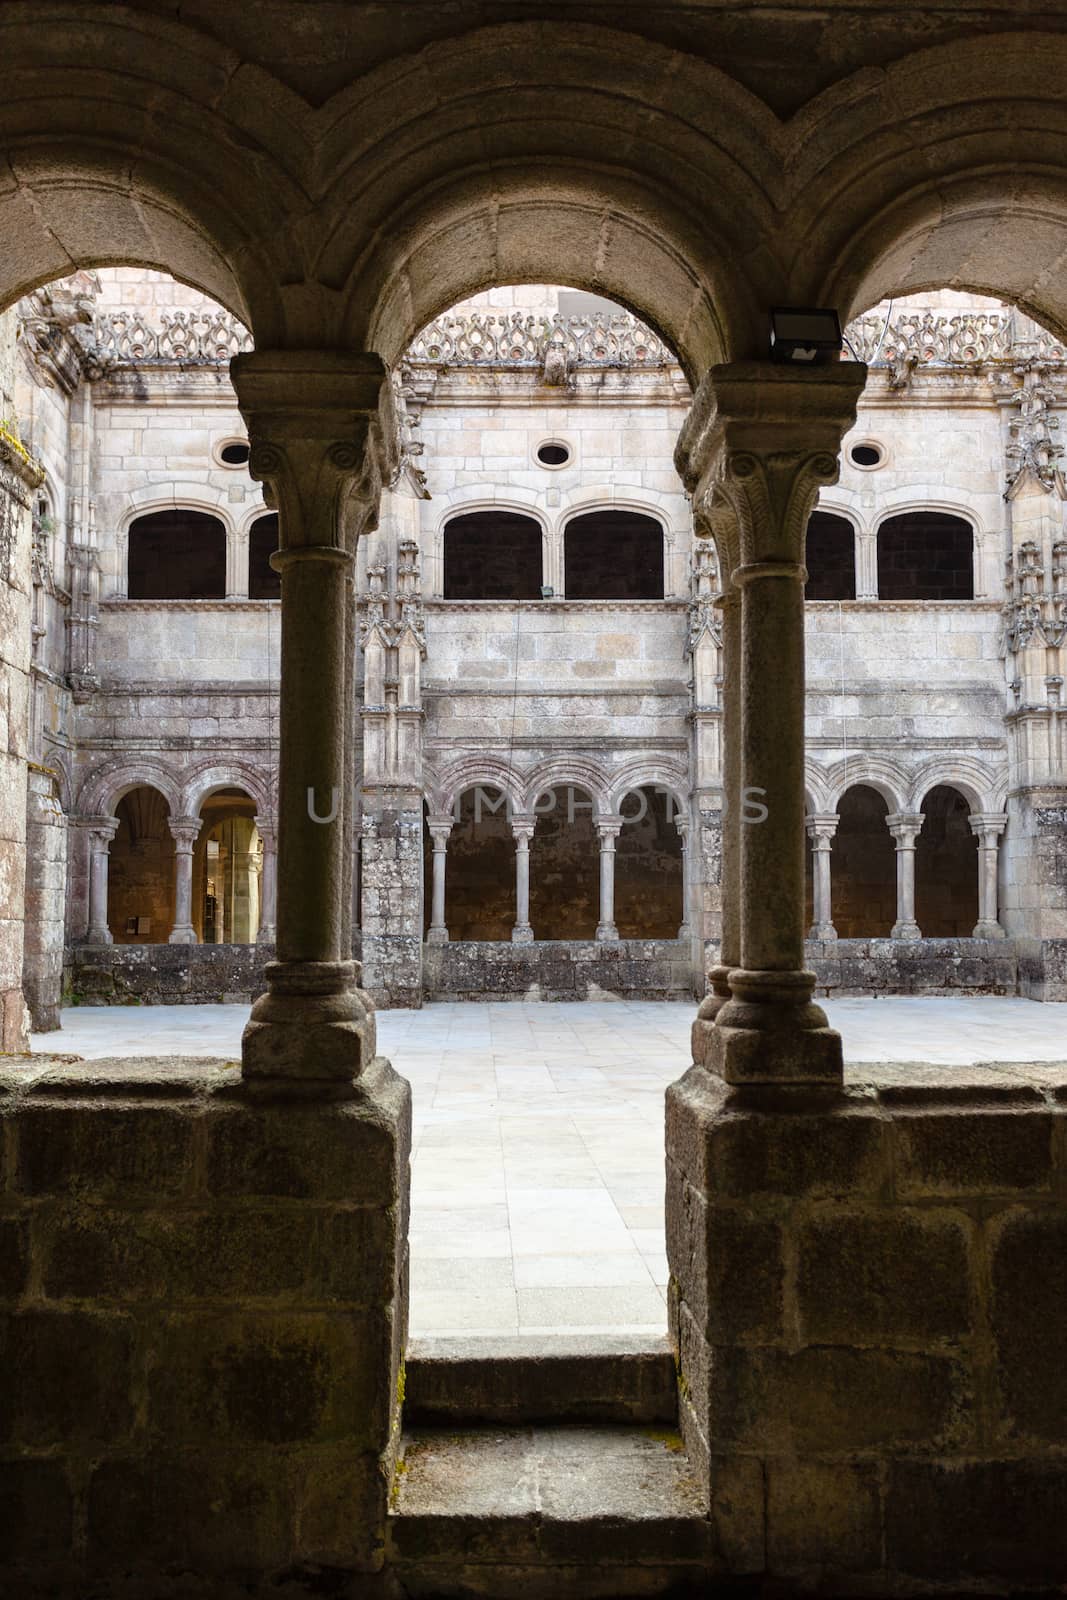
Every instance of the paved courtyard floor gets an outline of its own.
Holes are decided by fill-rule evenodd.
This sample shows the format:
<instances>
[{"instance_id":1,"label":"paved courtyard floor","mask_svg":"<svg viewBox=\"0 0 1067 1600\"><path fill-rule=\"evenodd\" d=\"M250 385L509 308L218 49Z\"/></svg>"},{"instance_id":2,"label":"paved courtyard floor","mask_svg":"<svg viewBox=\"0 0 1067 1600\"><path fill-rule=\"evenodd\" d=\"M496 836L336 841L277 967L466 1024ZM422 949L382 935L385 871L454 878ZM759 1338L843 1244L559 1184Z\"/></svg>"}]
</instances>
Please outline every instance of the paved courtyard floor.
<instances>
[{"instance_id":1,"label":"paved courtyard floor","mask_svg":"<svg viewBox=\"0 0 1067 1600\"><path fill-rule=\"evenodd\" d=\"M614 1001L559 1004L434 1004L418 1012L382 1012L378 1019L380 1049L411 1082L415 1101L411 1245L413 1335L663 1334L666 1323L663 1218L663 1090L687 1068L693 1005ZM1067 1061L1067 1009L1017 998L891 998L825 1002L831 1023L842 1030L848 1062L922 1062L946 1065ZM93 1057L176 1053L237 1058L246 1007L218 1006L75 1009L64 1011L62 1032L34 1036L34 1048Z\"/></svg>"}]
</instances>

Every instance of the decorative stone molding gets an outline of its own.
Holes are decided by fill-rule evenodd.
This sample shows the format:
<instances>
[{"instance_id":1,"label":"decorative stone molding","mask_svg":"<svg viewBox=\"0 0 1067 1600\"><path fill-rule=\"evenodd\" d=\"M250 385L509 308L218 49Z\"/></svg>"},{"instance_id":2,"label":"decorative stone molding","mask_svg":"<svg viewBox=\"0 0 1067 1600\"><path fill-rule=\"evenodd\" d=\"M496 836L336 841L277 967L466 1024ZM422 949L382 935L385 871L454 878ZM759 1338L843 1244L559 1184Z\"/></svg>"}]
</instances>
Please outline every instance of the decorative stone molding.
<instances>
[{"instance_id":1,"label":"decorative stone molding","mask_svg":"<svg viewBox=\"0 0 1067 1600\"><path fill-rule=\"evenodd\" d=\"M632 314L621 311L607 316L538 315L516 311L499 315L478 312L440 317L423 330L406 352L405 362L411 366L524 367L540 370L545 384L559 386L576 366L642 368L676 366L674 353Z\"/></svg>"}]
</instances>

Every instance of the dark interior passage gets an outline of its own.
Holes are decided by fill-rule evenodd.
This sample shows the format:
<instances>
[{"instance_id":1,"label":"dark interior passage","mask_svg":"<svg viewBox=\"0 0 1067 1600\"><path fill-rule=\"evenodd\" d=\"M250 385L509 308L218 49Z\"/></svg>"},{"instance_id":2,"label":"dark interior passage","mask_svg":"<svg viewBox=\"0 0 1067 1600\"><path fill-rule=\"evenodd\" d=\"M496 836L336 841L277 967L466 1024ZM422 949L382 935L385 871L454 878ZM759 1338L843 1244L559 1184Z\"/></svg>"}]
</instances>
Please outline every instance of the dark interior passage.
<instances>
[{"instance_id":1,"label":"dark interior passage","mask_svg":"<svg viewBox=\"0 0 1067 1600\"><path fill-rule=\"evenodd\" d=\"M971 937L978 915L978 841L969 826L969 808L963 796L951 786L940 785L930 791L921 805L926 820L916 841L915 858L915 894L916 920L924 937Z\"/></svg>"},{"instance_id":2,"label":"dark interior passage","mask_svg":"<svg viewBox=\"0 0 1067 1600\"><path fill-rule=\"evenodd\" d=\"M108 869L108 925L116 944L165 943L173 927L175 880L175 844L168 825L169 807L163 795L156 788L144 784L125 794L114 809L119 825L110 846Z\"/></svg>"},{"instance_id":3,"label":"dark interior passage","mask_svg":"<svg viewBox=\"0 0 1067 1600\"><path fill-rule=\"evenodd\" d=\"M856 784L843 795L838 806L839 823L831 848L831 903L833 924L841 938L888 937L896 920L896 844L885 823L889 808L884 798L870 786Z\"/></svg>"},{"instance_id":4,"label":"dark interior passage","mask_svg":"<svg viewBox=\"0 0 1067 1600\"><path fill-rule=\"evenodd\" d=\"M256 600L279 599L281 592L280 574L270 566L270 557L279 547L279 522L277 513L270 513L257 519L251 528L249 542L249 597Z\"/></svg>"},{"instance_id":5,"label":"dark interior passage","mask_svg":"<svg viewBox=\"0 0 1067 1600\"><path fill-rule=\"evenodd\" d=\"M615 922L621 939L674 939L684 918L682 840L675 823L678 808L672 796L660 788L647 786L628 795L620 807L624 821L615 846Z\"/></svg>"},{"instance_id":6,"label":"dark interior passage","mask_svg":"<svg viewBox=\"0 0 1067 1600\"><path fill-rule=\"evenodd\" d=\"M810 516L806 536L806 564L808 575L804 598L816 601L837 601L854 599L856 595L855 534L852 523L844 516L817 510Z\"/></svg>"},{"instance_id":7,"label":"dark interior passage","mask_svg":"<svg viewBox=\"0 0 1067 1600\"><path fill-rule=\"evenodd\" d=\"M973 528L962 518L944 513L923 511L904 514L889 518L879 526L877 538L878 597L887 600L966 600L974 597L973 564Z\"/></svg>"},{"instance_id":8,"label":"dark interior passage","mask_svg":"<svg viewBox=\"0 0 1067 1600\"><path fill-rule=\"evenodd\" d=\"M589 940L595 936L599 910L599 839L594 827L592 797L576 786L560 785L542 795L536 804L537 821L530 847L530 920L536 940Z\"/></svg>"},{"instance_id":9,"label":"dark interior passage","mask_svg":"<svg viewBox=\"0 0 1067 1600\"><path fill-rule=\"evenodd\" d=\"M448 840L446 863L445 920L451 941L487 941L510 940L515 918L515 847L504 797L496 788L480 786L463 793ZM433 847L424 812L424 931L429 929L432 910L432 867Z\"/></svg>"},{"instance_id":10,"label":"dark interior passage","mask_svg":"<svg viewBox=\"0 0 1067 1600\"><path fill-rule=\"evenodd\" d=\"M223 523L212 515L193 510L175 509L147 514L134 520L129 527L128 569L128 596L132 599L216 599L226 597L226 535Z\"/></svg>"},{"instance_id":11,"label":"dark interior passage","mask_svg":"<svg viewBox=\"0 0 1067 1600\"><path fill-rule=\"evenodd\" d=\"M590 512L569 520L565 530L565 590L568 599L655 599L664 597L664 543L662 526L656 519L640 513L616 510Z\"/></svg>"},{"instance_id":12,"label":"dark interior passage","mask_svg":"<svg viewBox=\"0 0 1067 1600\"><path fill-rule=\"evenodd\" d=\"M507 511L480 511L459 515L449 520L444 529L444 597L451 599L535 599L541 597L542 575L542 529L534 518Z\"/></svg>"}]
</instances>

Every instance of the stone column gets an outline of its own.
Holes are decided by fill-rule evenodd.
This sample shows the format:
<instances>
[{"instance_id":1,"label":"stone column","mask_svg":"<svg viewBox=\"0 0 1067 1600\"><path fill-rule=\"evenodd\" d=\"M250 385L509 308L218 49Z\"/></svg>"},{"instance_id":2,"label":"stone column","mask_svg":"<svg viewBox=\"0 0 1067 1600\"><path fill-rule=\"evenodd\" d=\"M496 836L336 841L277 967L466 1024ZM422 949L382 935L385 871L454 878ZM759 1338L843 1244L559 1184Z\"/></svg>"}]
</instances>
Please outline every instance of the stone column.
<instances>
[{"instance_id":1,"label":"stone column","mask_svg":"<svg viewBox=\"0 0 1067 1600\"><path fill-rule=\"evenodd\" d=\"M89 895L89 916L85 942L89 944L110 944L114 941L108 925L108 882L109 846L118 829L118 820L112 817L98 817L84 820L81 825L89 831L90 847Z\"/></svg>"},{"instance_id":2,"label":"stone column","mask_svg":"<svg viewBox=\"0 0 1067 1600\"><path fill-rule=\"evenodd\" d=\"M263 844L260 922L257 938L257 944L274 944L276 937L277 869L277 855L276 832L272 822L257 815L254 822Z\"/></svg>"},{"instance_id":3,"label":"stone column","mask_svg":"<svg viewBox=\"0 0 1067 1600\"><path fill-rule=\"evenodd\" d=\"M707 1038L703 1064L733 1084L840 1084L843 1076L841 1042L812 998L815 975L804 970L804 536L820 487L837 480L840 439L852 423L867 369L851 362L804 370L788 364L739 363L710 370L679 443L688 481L698 475L698 498L712 524L734 524L737 561L730 583L740 594L740 808L732 808L739 830L740 965L729 968L730 997L719 1009Z\"/></svg>"},{"instance_id":4,"label":"stone column","mask_svg":"<svg viewBox=\"0 0 1067 1600\"><path fill-rule=\"evenodd\" d=\"M682 841L682 920L676 937L680 940L687 940L690 936L691 931L689 898L690 894L690 859L689 855L690 825L690 818L679 812L675 818L675 825Z\"/></svg>"},{"instance_id":5,"label":"stone column","mask_svg":"<svg viewBox=\"0 0 1067 1600\"><path fill-rule=\"evenodd\" d=\"M808 936L814 940L834 940L838 936L832 921L831 868L831 846L838 827L839 816L835 813L826 815L810 815L807 821L807 830L813 844L813 923Z\"/></svg>"},{"instance_id":6,"label":"stone column","mask_svg":"<svg viewBox=\"0 0 1067 1600\"><path fill-rule=\"evenodd\" d=\"M519 943L534 942L534 932L529 920L529 902L530 868L529 847L535 831L535 818L515 815L512 820L512 830L516 845L516 920L512 932L512 942Z\"/></svg>"},{"instance_id":7,"label":"stone column","mask_svg":"<svg viewBox=\"0 0 1067 1600\"><path fill-rule=\"evenodd\" d=\"M280 547L271 562L281 575L281 636L277 897L277 960L267 966L268 993L256 1001L242 1041L245 1080L298 1081L312 1091L352 1081L376 1054L373 1008L357 986L357 969L344 945L351 888L351 852L346 850L345 814L355 800L348 780L346 715L349 704L348 585L356 533L375 524L383 479L388 480L397 459L390 383L379 357L336 351L257 351L234 358L230 369L251 442L250 474L265 485L265 498L279 511Z\"/></svg>"},{"instance_id":8,"label":"stone column","mask_svg":"<svg viewBox=\"0 0 1067 1600\"><path fill-rule=\"evenodd\" d=\"M615 842L620 832L623 820L621 816L604 816L596 820L595 824L600 843L600 912L595 937L598 942L616 942L620 939L614 917L615 857Z\"/></svg>"},{"instance_id":9,"label":"stone column","mask_svg":"<svg viewBox=\"0 0 1067 1600\"><path fill-rule=\"evenodd\" d=\"M449 821L430 821L428 825L433 846L431 922L427 935L427 942L433 944L447 943L449 938L445 916L445 901L447 846L453 822Z\"/></svg>"},{"instance_id":10,"label":"stone column","mask_svg":"<svg viewBox=\"0 0 1067 1600\"><path fill-rule=\"evenodd\" d=\"M892 813L887 816L887 825L896 843L897 887L897 919L891 931L891 938L912 941L922 938L921 931L915 919L914 867L916 839L923 825L925 815L921 813Z\"/></svg>"},{"instance_id":11,"label":"stone column","mask_svg":"<svg viewBox=\"0 0 1067 1600\"><path fill-rule=\"evenodd\" d=\"M169 828L175 843L175 910L174 925L167 941L172 944L189 945L199 943L192 922L192 876L194 848L202 827L201 818L179 817L169 819Z\"/></svg>"},{"instance_id":12,"label":"stone column","mask_svg":"<svg viewBox=\"0 0 1067 1600\"><path fill-rule=\"evenodd\" d=\"M999 924L998 885L999 840L1007 825L1006 814L973 813L970 818L970 828L979 840L979 919L973 931L974 938L997 939L1006 937L1004 928Z\"/></svg>"}]
</instances>

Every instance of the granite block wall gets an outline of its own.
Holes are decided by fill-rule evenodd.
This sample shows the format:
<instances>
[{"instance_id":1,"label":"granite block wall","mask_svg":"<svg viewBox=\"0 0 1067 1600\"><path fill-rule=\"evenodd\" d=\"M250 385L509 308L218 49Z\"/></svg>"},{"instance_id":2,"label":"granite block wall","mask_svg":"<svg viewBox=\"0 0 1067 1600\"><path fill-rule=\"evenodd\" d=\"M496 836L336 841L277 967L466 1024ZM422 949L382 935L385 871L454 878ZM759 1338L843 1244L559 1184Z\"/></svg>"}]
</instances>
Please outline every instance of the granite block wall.
<instances>
[{"instance_id":1,"label":"granite block wall","mask_svg":"<svg viewBox=\"0 0 1067 1600\"><path fill-rule=\"evenodd\" d=\"M1067 1488L1067 1301L1063 1273L1048 1268L1067 1247L1067 1143L1063 1091L1047 1068L977 1069L962 1085L958 1069L857 1069L846 1093L748 1101L696 1066L667 1092L667 1243L671 1271L670 1318L680 1364L680 1412L686 1445L747 1529L739 1568L829 1592L898 1595L923 1586L1002 1594L1056 1582L1067 1568L1067 1540L1058 1506Z\"/></svg>"},{"instance_id":2,"label":"granite block wall","mask_svg":"<svg viewBox=\"0 0 1067 1600\"><path fill-rule=\"evenodd\" d=\"M432 1000L518 1000L573 1001L616 997L640 1000L692 1000L697 980L687 942L674 940L621 940L616 943L540 941L525 944L452 942L442 945L427 945L422 955L426 998Z\"/></svg>"},{"instance_id":3,"label":"granite block wall","mask_svg":"<svg viewBox=\"0 0 1067 1600\"><path fill-rule=\"evenodd\" d=\"M221 1594L225 1578L282 1583L308 1573L373 1574L382 1564L383 1532L398 1424L401 1358L406 1329L409 1089L382 1059L359 1081L357 1098L328 1104L254 1101L244 1097L236 1071L219 1062L122 1060L5 1074L0 1085L3 1161L0 1183L0 1346L8 1379L0 1399L0 1537L9 1592L76 1592Z\"/></svg>"}]
</instances>

